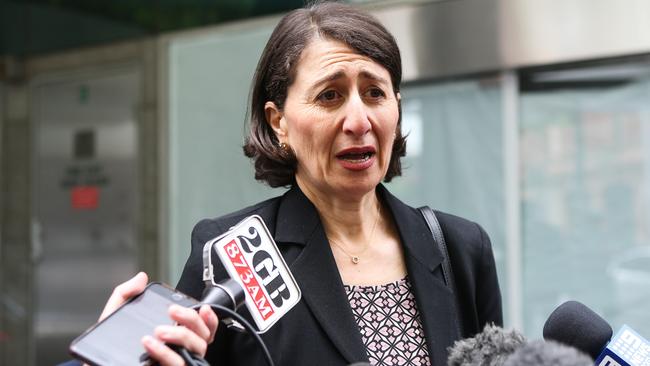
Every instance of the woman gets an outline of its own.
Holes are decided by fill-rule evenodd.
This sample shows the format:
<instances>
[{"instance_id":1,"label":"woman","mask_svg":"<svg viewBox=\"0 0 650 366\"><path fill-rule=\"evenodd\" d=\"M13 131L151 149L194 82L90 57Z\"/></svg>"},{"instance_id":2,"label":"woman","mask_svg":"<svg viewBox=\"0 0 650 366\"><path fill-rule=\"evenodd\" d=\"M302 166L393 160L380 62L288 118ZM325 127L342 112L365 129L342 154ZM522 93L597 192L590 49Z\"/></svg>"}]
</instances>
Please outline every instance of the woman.
<instances>
[{"instance_id":1,"label":"woman","mask_svg":"<svg viewBox=\"0 0 650 366\"><path fill-rule=\"evenodd\" d=\"M202 246L247 216L258 214L265 221L302 291L302 300L263 336L276 365L343 365L363 361L379 365L446 365L446 350L456 339L478 332L487 322L502 323L500 295L489 238L478 225L455 216L437 213L447 243L460 303L458 311L441 273L442 257L420 212L396 199L381 183L401 174L400 158L405 154L405 140L400 131L400 104L401 60L395 40L377 20L355 8L338 3L323 3L288 13L275 28L258 64L252 92L251 127L243 151L255 161L256 177L274 187L291 186L285 194L223 217L200 221L192 233L192 250L177 288L199 299L202 292ZM213 365L264 365L261 351L248 335L219 327L205 358ZM211 342L216 322L208 310L185 322L196 341L186 346L202 355L204 348L201 341ZM460 313L464 334L455 332L453 314ZM216 268L216 281L227 277L223 268ZM190 335L178 335L171 343L181 343Z\"/></svg>"}]
</instances>

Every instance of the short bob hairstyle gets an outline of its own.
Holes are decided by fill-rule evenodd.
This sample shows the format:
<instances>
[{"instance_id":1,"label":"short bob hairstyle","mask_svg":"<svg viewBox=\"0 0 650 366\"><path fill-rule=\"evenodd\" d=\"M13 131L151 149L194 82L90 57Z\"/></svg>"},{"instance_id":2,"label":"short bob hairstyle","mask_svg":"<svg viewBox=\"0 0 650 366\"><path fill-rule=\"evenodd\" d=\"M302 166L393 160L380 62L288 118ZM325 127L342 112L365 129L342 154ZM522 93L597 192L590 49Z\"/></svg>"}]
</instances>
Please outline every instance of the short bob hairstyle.
<instances>
[{"instance_id":1,"label":"short bob hairstyle","mask_svg":"<svg viewBox=\"0 0 650 366\"><path fill-rule=\"evenodd\" d=\"M272 187L289 186L294 184L297 162L295 155L288 149L280 147L274 132L266 120L264 108L266 102L271 101L282 111L287 97L288 91L294 80L298 61L302 52L313 38L317 36L342 42L360 54L368 57L382 66L389 72L394 92L399 93L402 74L400 52L393 36L373 17L354 7L334 2L321 2L310 6L292 11L283 17L272 33L261 56L255 72L250 98L250 108L251 118L248 133L243 146L245 155L254 160L255 178L265 182ZM384 181L388 182L395 176L401 175L401 159L406 153L406 140L401 131L401 104L399 104L399 118L390 161Z\"/></svg>"}]
</instances>

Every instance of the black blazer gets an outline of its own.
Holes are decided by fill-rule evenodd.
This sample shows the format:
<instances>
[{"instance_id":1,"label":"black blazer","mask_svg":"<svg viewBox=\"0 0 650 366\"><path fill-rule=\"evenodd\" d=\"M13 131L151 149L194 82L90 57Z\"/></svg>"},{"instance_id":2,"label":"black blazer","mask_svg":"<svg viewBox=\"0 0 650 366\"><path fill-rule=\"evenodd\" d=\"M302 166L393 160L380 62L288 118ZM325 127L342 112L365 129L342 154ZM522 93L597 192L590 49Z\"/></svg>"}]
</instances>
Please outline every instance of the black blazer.
<instances>
[{"instance_id":1,"label":"black blazer","mask_svg":"<svg viewBox=\"0 0 650 366\"><path fill-rule=\"evenodd\" d=\"M196 225L192 234L192 249L178 285L178 289L196 298L200 298L204 287L202 280L202 250L204 243L222 233L249 215L259 214L267 225L301 289L302 297L299 303L262 336L277 366L305 365L346 365L356 362L368 362L366 350L352 312L317 210L296 185L295 186L283 195L219 218L203 220ZM402 203L380 184L377 189L378 195L394 219L404 250L407 270L421 318L429 354L434 366L446 366L447 349L457 338L453 323L454 299L444 282L441 270L442 255L437 248L424 219L419 211ZM463 319L463 338L475 334L489 321L502 326L501 298L490 241L483 229L477 224L455 216L436 212L446 240L461 304L460 313ZM232 331L220 326L215 341L209 348L206 358L212 365L265 365L262 353L249 335ZM226 271L216 262L215 281L226 278ZM245 308L241 311L250 320Z\"/></svg>"}]
</instances>

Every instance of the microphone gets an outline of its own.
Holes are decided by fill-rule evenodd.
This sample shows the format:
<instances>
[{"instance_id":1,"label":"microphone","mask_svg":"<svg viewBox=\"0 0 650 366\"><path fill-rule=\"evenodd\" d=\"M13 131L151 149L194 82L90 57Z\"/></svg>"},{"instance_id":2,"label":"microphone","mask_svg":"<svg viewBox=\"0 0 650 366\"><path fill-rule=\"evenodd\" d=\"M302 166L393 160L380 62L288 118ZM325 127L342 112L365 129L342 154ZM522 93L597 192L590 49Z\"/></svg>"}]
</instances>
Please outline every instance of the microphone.
<instances>
[{"instance_id":1,"label":"microphone","mask_svg":"<svg viewBox=\"0 0 650 366\"><path fill-rule=\"evenodd\" d=\"M487 324L481 332L472 337L456 341L453 346L449 348L448 366L502 366L508 357L524 345L526 341L524 336L519 332L515 330L507 331L493 324Z\"/></svg>"},{"instance_id":2,"label":"microphone","mask_svg":"<svg viewBox=\"0 0 650 366\"><path fill-rule=\"evenodd\" d=\"M504 361L503 366L589 366L593 365L593 360L585 354L573 347L570 347L554 341L548 341L536 340L526 344L518 349Z\"/></svg>"},{"instance_id":3,"label":"microphone","mask_svg":"<svg viewBox=\"0 0 650 366\"><path fill-rule=\"evenodd\" d=\"M612 328L603 318L582 303L575 301L567 301L556 308L549 316L543 327L543 338L546 340L553 340L576 348L590 355L593 359L597 359L603 348L611 338L612 334Z\"/></svg>"},{"instance_id":4,"label":"microphone","mask_svg":"<svg viewBox=\"0 0 650 366\"><path fill-rule=\"evenodd\" d=\"M553 341L536 340L528 343L523 335L515 330L507 331L492 324L487 324L482 331L473 337L457 341L449 349L448 366L588 366L593 365L593 360L576 348Z\"/></svg>"},{"instance_id":5,"label":"microphone","mask_svg":"<svg viewBox=\"0 0 650 366\"><path fill-rule=\"evenodd\" d=\"M214 285L206 286L203 292L201 302L203 304L224 306L234 311L236 311L243 302L245 297L244 293L244 289L240 286L238 282L232 279L228 278Z\"/></svg>"},{"instance_id":6,"label":"microphone","mask_svg":"<svg viewBox=\"0 0 650 366\"><path fill-rule=\"evenodd\" d=\"M595 360L597 366L645 366L650 365L650 343L625 324L610 342L612 331L611 326L597 314L586 306L576 301L570 301L561 305L552 313L544 326L544 339L557 341L574 347L591 355Z\"/></svg>"},{"instance_id":7,"label":"microphone","mask_svg":"<svg viewBox=\"0 0 650 366\"><path fill-rule=\"evenodd\" d=\"M259 334L264 333L300 301L301 293L296 281L261 217L256 214L244 219L221 235L206 242L203 247L203 273L202 278L205 283L202 302L213 306L228 327L238 330L247 330L262 350L268 365L273 366L273 361L269 351ZM219 283L215 282L212 260L213 255L217 256L230 278ZM236 311L243 300L257 329ZM187 364L194 364L190 358L182 355Z\"/></svg>"},{"instance_id":8,"label":"microphone","mask_svg":"<svg viewBox=\"0 0 650 366\"><path fill-rule=\"evenodd\" d=\"M261 217L257 215L253 215L246 218L223 234L206 242L203 248L203 280L206 286L203 297L218 297L233 304L237 304L235 294L240 288L243 294L244 302L257 328L256 333L264 333L300 301L301 293L295 280ZM213 255L217 256L230 278L227 286L215 283L212 259ZM239 329L238 323L234 322L232 326ZM224 291L216 291L216 287Z\"/></svg>"}]
</instances>

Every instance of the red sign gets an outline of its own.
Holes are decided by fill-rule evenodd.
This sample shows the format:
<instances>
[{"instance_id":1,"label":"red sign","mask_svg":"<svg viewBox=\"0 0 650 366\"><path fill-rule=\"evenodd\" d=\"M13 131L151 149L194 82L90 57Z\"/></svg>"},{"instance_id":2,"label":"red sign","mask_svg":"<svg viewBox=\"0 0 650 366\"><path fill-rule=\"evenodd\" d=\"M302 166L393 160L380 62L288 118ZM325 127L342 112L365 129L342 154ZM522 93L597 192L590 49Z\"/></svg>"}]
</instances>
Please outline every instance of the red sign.
<instances>
[{"instance_id":1,"label":"red sign","mask_svg":"<svg viewBox=\"0 0 650 366\"><path fill-rule=\"evenodd\" d=\"M246 290L253 300L261 317L265 320L275 313L268 299L261 288L248 263L242 254L235 240L232 240L224 246L225 251L243 283Z\"/></svg>"},{"instance_id":2,"label":"red sign","mask_svg":"<svg viewBox=\"0 0 650 366\"><path fill-rule=\"evenodd\" d=\"M95 186L77 186L72 188L71 193L71 201L73 209L82 210L92 210L98 208L99 198L99 188Z\"/></svg>"}]
</instances>

